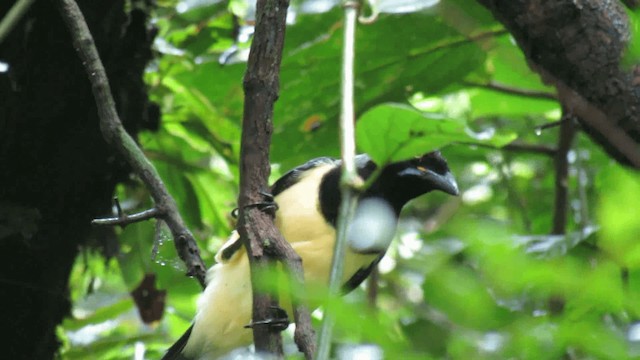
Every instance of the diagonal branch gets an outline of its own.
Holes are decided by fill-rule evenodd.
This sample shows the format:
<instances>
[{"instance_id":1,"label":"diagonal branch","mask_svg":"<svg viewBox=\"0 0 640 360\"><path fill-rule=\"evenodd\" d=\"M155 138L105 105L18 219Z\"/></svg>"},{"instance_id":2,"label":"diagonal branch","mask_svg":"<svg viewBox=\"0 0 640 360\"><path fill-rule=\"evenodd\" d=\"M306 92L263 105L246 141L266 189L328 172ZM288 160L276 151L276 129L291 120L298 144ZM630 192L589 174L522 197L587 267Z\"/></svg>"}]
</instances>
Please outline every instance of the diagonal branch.
<instances>
[{"instance_id":1,"label":"diagonal branch","mask_svg":"<svg viewBox=\"0 0 640 360\"><path fill-rule=\"evenodd\" d=\"M188 267L187 275L196 277L202 286L205 287L205 274L206 268L199 254L199 250L193 236L186 226L178 211L175 201L168 192L156 170L124 128L117 112L104 67L100 59L92 36L85 20L75 0L58 0L59 10L72 38L74 46L87 72L92 88L100 120L100 126L104 139L122 155L136 174L146 185L155 203L159 218L166 222L172 233L178 254Z\"/></svg>"},{"instance_id":2,"label":"diagonal branch","mask_svg":"<svg viewBox=\"0 0 640 360\"><path fill-rule=\"evenodd\" d=\"M464 81L463 85L474 87L482 88L494 91L517 96L546 100L557 101L558 99L556 95L549 92L520 88L511 87L494 81L490 81L485 83L482 83L470 81Z\"/></svg>"},{"instance_id":3,"label":"diagonal branch","mask_svg":"<svg viewBox=\"0 0 640 360\"><path fill-rule=\"evenodd\" d=\"M501 147L496 146L489 144L482 143L464 142L457 142L460 144L464 144L477 147L486 148L519 153L528 153L544 155L551 156L555 156L557 149L543 144L532 144L514 141L514 142L508 144Z\"/></svg>"},{"instance_id":4,"label":"diagonal branch","mask_svg":"<svg viewBox=\"0 0 640 360\"><path fill-rule=\"evenodd\" d=\"M0 21L0 43L1 45L6 38L20 21L24 15L29 9L35 0L17 0L14 4L9 11Z\"/></svg>"},{"instance_id":5,"label":"diagonal branch","mask_svg":"<svg viewBox=\"0 0 640 360\"><path fill-rule=\"evenodd\" d=\"M526 57L530 67L541 75L543 81L556 86L561 103L576 115L584 131L614 158L624 164L640 168L640 63L628 46L636 40L627 13L620 1L587 0L476 0L490 11L510 32ZM629 0L629 4L633 5L639 2Z\"/></svg>"},{"instance_id":6,"label":"diagonal branch","mask_svg":"<svg viewBox=\"0 0 640 360\"><path fill-rule=\"evenodd\" d=\"M120 211L117 217L110 218L96 219L92 220L92 225L103 226L120 226L124 228L128 225L134 223L148 220L153 218L157 218L161 215L157 208L152 208L133 214L129 215L124 213Z\"/></svg>"},{"instance_id":7,"label":"diagonal branch","mask_svg":"<svg viewBox=\"0 0 640 360\"><path fill-rule=\"evenodd\" d=\"M561 103L576 115L581 120L583 124L588 124L589 128L594 129L615 148L616 152L625 158L626 163L640 170L640 145L621 128L610 122L608 116L602 111L559 80L556 85L559 91Z\"/></svg>"}]
</instances>

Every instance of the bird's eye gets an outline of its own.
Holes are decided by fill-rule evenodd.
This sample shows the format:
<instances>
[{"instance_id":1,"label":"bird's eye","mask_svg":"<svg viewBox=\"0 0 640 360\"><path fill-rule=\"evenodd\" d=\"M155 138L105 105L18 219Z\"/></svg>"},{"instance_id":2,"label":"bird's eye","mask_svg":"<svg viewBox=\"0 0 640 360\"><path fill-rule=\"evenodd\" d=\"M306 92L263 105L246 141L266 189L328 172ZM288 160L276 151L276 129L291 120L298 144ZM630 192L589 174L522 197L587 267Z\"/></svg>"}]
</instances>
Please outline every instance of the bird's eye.
<instances>
[{"instance_id":1,"label":"bird's eye","mask_svg":"<svg viewBox=\"0 0 640 360\"><path fill-rule=\"evenodd\" d=\"M426 172L429 170L425 167L421 166L417 166L417 169L422 172Z\"/></svg>"}]
</instances>

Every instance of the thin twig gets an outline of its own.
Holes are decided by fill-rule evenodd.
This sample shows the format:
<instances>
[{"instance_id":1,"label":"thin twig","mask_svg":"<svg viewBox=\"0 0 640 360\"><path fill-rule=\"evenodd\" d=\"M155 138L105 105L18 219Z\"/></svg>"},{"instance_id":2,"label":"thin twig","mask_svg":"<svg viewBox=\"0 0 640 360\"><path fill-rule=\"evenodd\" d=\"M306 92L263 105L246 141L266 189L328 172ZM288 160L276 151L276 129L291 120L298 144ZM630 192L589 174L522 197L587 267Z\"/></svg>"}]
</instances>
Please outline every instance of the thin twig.
<instances>
[{"instance_id":1,"label":"thin twig","mask_svg":"<svg viewBox=\"0 0 640 360\"><path fill-rule=\"evenodd\" d=\"M576 131L571 114L564 113L558 138L558 150L555 157L555 201L553 221L551 234L565 234L566 230L568 203L568 187L569 165L568 154L570 150ZM565 108L563 112L567 111Z\"/></svg>"},{"instance_id":2,"label":"thin twig","mask_svg":"<svg viewBox=\"0 0 640 360\"><path fill-rule=\"evenodd\" d=\"M494 162L493 164L500 174L500 179L509 199L512 200L515 205L518 209L520 213L525 231L530 234L531 230L531 221L528 214L526 205L513 185L511 179L510 167L511 163L511 159L507 156L506 159Z\"/></svg>"},{"instance_id":3,"label":"thin twig","mask_svg":"<svg viewBox=\"0 0 640 360\"><path fill-rule=\"evenodd\" d=\"M0 22L0 44L2 44L7 37L29 9L35 0L18 0L11 8L8 13L4 16Z\"/></svg>"},{"instance_id":4,"label":"thin twig","mask_svg":"<svg viewBox=\"0 0 640 360\"><path fill-rule=\"evenodd\" d=\"M554 156L557 151L554 147L549 146L540 144L529 144L523 143L516 142L508 144L501 148L507 151L532 153L541 154L550 156Z\"/></svg>"},{"instance_id":5,"label":"thin twig","mask_svg":"<svg viewBox=\"0 0 640 360\"><path fill-rule=\"evenodd\" d=\"M580 206L578 211L579 219L578 224L580 229L583 231L592 224L590 217L590 215L588 191L589 184L593 175L588 172L589 167L588 162L580 152L577 152L575 167L576 169L576 182L579 202Z\"/></svg>"},{"instance_id":6,"label":"thin twig","mask_svg":"<svg viewBox=\"0 0 640 360\"><path fill-rule=\"evenodd\" d=\"M373 310L378 309L376 305L378 296L380 274L378 264L372 270L367 283L367 300L369 305Z\"/></svg>"},{"instance_id":7,"label":"thin twig","mask_svg":"<svg viewBox=\"0 0 640 360\"><path fill-rule=\"evenodd\" d=\"M274 309L278 306L277 298L259 290L258 276L269 268L276 259L283 262L295 288L301 288L304 281L304 274L301 259L280 233L273 223L273 212L251 205L265 201L264 196L270 171L269 160L269 151L273 129L273 108L279 92L279 72L285 35L288 0L258 0L256 7L256 25L254 38L252 42L243 84L245 97L241 143L239 211L237 228L250 260L253 298L252 326L256 351L270 353L282 357L282 342L278 328L269 323ZM312 359L315 348L315 339L309 310L301 303L295 290L292 295L296 328L294 338L298 347L307 359Z\"/></svg>"},{"instance_id":8,"label":"thin twig","mask_svg":"<svg viewBox=\"0 0 640 360\"><path fill-rule=\"evenodd\" d=\"M118 217L121 218L122 218L126 215L125 214L119 201L118 196L114 197L114 201L116 208Z\"/></svg>"},{"instance_id":9,"label":"thin twig","mask_svg":"<svg viewBox=\"0 0 640 360\"><path fill-rule=\"evenodd\" d=\"M346 0L343 5L344 9L344 33L341 90L342 88L341 101L342 105L340 123L340 131L342 162L341 193L342 197L337 225L337 229L329 281L329 288L330 296L338 296L342 284L344 261L346 250L348 224L354 216L357 203L357 198L355 191L359 179L355 163L355 137L354 114L354 68L355 46L355 31L359 5L358 1ZM331 346L333 328L335 322L334 315L330 309L326 309L324 315L318 342L317 360L329 359Z\"/></svg>"},{"instance_id":10,"label":"thin twig","mask_svg":"<svg viewBox=\"0 0 640 360\"><path fill-rule=\"evenodd\" d=\"M526 97L530 98L546 100L557 101L558 97L554 94L549 92L511 87L494 81L490 81L486 83L481 83L469 81L464 81L463 84L467 86L474 87L482 88L511 95Z\"/></svg>"},{"instance_id":11,"label":"thin twig","mask_svg":"<svg viewBox=\"0 0 640 360\"><path fill-rule=\"evenodd\" d=\"M146 185L154 201L159 216L166 222L172 233L178 254L187 266L187 275L196 277L204 289L206 268L200 256L196 242L180 215L175 201L168 192L154 166L150 163L136 143L126 131L123 126L117 112L104 67L99 57L94 41L83 16L78 6L74 0L59 0L58 4L60 12L69 30L75 48L84 66L89 78L96 103L100 120L100 126L104 139L119 152L132 168L135 173Z\"/></svg>"},{"instance_id":12,"label":"thin twig","mask_svg":"<svg viewBox=\"0 0 640 360\"><path fill-rule=\"evenodd\" d=\"M556 127L560 126L562 123L562 121L552 121L554 122L547 123L536 127L535 129L536 133L539 133L545 130Z\"/></svg>"},{"instance_id":13,"label":"thin twig","mask_svg":"<svg viewBox=\"0 0 640 360\"><path fill-rule=\"evenodd\" d=\"M160 211L156 208L150 208L152 209L145 210L141 212L129 215L123 213L117 217L113 218L108 218L94 219L91 223L96 226L118 226L125 227L130 224L147 220L160 217Z\"/></svg>"},{"instance_id":14,"label":"thin twig","mask_svg":"<svg viewBox=\"0 0 640 360\"><path fill-rule=\"evenodd\" d=\"M464 144L476 146L486 148L509 151L514 152L518 152L538 154L549 156L555 156L557 150L553 147L545 145L537 144L530 144L517 142L513 142L502 147L498 147L490 144L464 142L460 142L460 144Z\"/></svg>"}]
</instances>

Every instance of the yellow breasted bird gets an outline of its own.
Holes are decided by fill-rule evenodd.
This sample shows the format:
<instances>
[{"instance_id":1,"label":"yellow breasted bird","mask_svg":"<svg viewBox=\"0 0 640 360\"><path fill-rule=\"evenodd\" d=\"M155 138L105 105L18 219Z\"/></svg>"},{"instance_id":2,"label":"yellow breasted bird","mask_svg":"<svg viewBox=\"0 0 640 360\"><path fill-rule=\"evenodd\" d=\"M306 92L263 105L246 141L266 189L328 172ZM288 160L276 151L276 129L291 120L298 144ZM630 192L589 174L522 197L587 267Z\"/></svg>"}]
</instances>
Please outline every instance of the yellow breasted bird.
<instances>
[{"instance_id":1,"label":"yellow breasted bird","mask_svg":"<svg viewBox=\"0 0 640 360\"><path fill-rule=\"evenodd\" d=\"M457 184L440 152L432 152L420 157L387 165L369 188L361 194L355 220L348 233L349 248L346 255L343 280L346 291L352 290L364 281L383 256L395 231L395 224L404 205L412 199L436 189L452 195L458 195ZM333 250L336 233L335 229L341 197L340 189L341 161L325 157L312 160L291 170L275 182L270 190L278 206L275 222L284 237L301 257L303 262L305 281L309 282L328 283ZM216 255L217 263L208 270L206 288L198 303L198 310L193 324L186 332L168 351L163 360L195 360L219 358L233 349L250 344L252 340L252 331L244 327L251 322L252 298L248 259L243 247L234 246L239 239L235 233ZM366 154L356 156L356 165L360 176L366 180L378 167ZM364 207L372 202L383 206L374 206L372 212ZM371 213L382 214L382 218L376 217L358 216ZM391 221L384 220L386 212Z\"/></svg>"}]
</instances>

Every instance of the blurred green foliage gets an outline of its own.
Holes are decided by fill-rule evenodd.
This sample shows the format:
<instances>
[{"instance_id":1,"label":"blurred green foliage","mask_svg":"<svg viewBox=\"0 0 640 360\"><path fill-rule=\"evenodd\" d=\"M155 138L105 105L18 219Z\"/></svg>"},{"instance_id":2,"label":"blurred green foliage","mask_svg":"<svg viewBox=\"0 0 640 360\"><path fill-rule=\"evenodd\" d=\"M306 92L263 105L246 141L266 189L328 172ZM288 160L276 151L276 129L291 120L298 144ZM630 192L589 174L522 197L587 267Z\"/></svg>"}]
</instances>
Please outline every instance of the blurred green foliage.
<instances>
[{"instance_id":1,"label":"blurred green foliage","mask_svg":"<svg viewBox=\"0 0 640 360\"><path fill-rule=\"evenodd\" d=\"M510 36L473 0L443 0L417 13L382 14L372 25L360 25L357 32L356 91L359 148L383 162L440 147L458 180L462 196L455 198L436 193L416 200L403 213L396 239L382 263L376 307L368 307L364 288L330 302L338 316L338 343L375 343L389 359L620 359L640 357L640 245L640 201L640 176L614 163L584 135L579 134L568 157L570 166L567 235L549 235L554 217L554 158L541 153L499 149L515 137L519 143L555 147L558 135L557 127L538 132L535 128L560 118L560 108L552 99L519 95L486 87L496 83L508 88L554 93L532 73ZM153 23L160 30L155 46L158 56L146 74L151 97L162 106L162 126L157 132L141 134L139 141L177 201L209 264L235 223L230 215L237 197L239 144L243 101L242 80L254 11L247 1L162 0ZM87 248L78 259L71 278L74 315L60 326L63 359L130 359L136 354L155 359L191 324L199 289L195 280L186 278L167 229L151 221L117 229L121 252L110 260ZM280 97L275 110L272 156L274 177L315 156L338 156L337 132L342 19L338 7L322 13L304 13L310 1L294 1L282 64ZM161 322L143 326L130 294L146 273L156 273L158 288L167 290L166 309ZM134 180L117 189L126 211L134 212L151 206L143 186ZM326 293L315 287L306 290L309 298L323 298Z\"/></svg>"}]
</instances>

